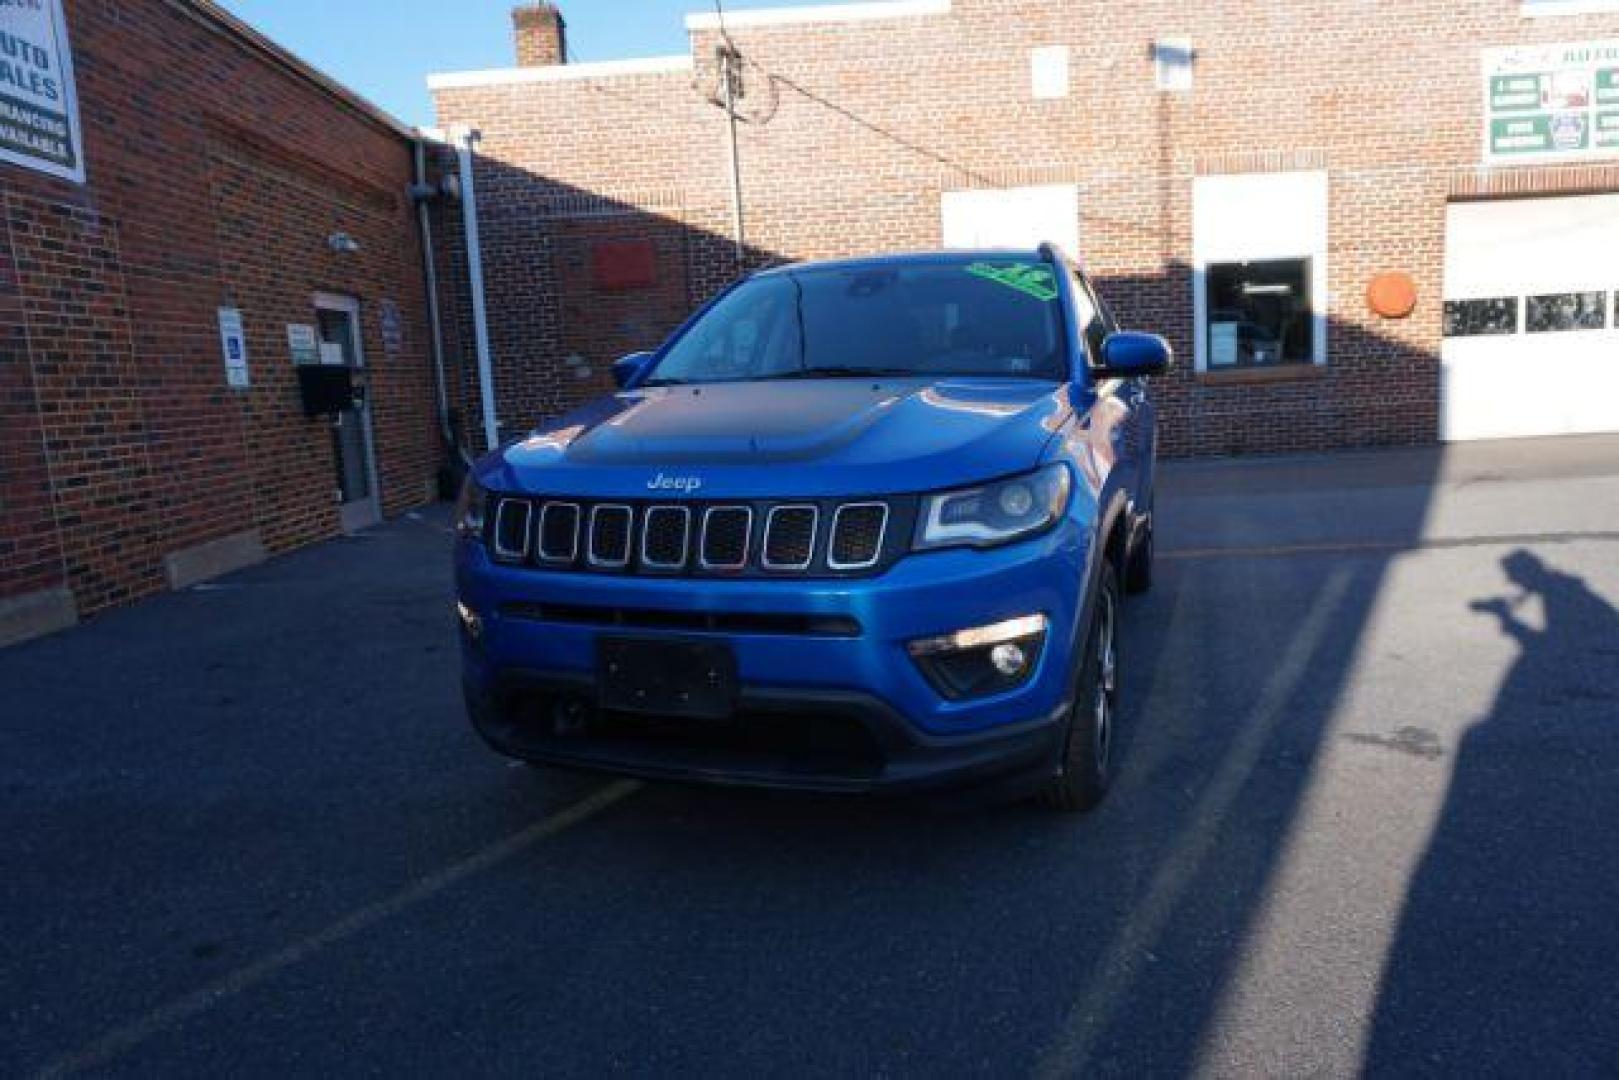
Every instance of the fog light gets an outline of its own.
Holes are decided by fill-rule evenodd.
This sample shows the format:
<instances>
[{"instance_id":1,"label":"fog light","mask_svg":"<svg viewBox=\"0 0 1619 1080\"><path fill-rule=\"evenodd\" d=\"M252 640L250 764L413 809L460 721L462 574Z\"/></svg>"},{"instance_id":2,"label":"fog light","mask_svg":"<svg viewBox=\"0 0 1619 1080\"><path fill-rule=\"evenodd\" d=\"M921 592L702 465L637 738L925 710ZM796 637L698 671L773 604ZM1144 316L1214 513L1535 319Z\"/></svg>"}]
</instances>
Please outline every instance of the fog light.
<instances>
[{"instance_id":1,"label":"fog light","mask_svg":"<svg viewBox=\"0 0 1619 1080\"><path fill-rule=\"evenodd\" d=\"M1046 617L1041 613L1007 620L993 624L967 629L936 637L920 639L911 642L908 647L913 656L919 656L981 648L1043 635L1047 625Z\"/></svg>"},{"instance_id":2,"label":"fog light","mask_svg":"<svg viewBox=\"0 0 1619 1080\"><path fill-rule=\"evenodd\" d=\"M483 629L481 619L473 609L463 602L458 601L456 605L457 614L463 628L471 640L476 643L481 638Z\"/></svg>"},{"instance_id":3,"label":"fog light","mask_svg":"<svg viewBox=\"0 0 1619 1080\"><path fill-rule=\"evenodd\" d=\"M908 650L919 669L933 687L946 699L958 700L984 696L1016 688L1031 676L1042 647L1048 624L1042 613L909 642Z\"/></svg>"},{"instance_id":4,"label":"fog light","mask_svg":"<svg viewBox=\"0 0 1619 1080\"><path fill-rule=\"evenodd\" d=\"M990 653L990 662L1001 675L1008 677L1016 676L1024 670L1027 664L1027 657L1021 646L1015 643L1003 643L993 647Z\"/></svg>"}]
</instances>

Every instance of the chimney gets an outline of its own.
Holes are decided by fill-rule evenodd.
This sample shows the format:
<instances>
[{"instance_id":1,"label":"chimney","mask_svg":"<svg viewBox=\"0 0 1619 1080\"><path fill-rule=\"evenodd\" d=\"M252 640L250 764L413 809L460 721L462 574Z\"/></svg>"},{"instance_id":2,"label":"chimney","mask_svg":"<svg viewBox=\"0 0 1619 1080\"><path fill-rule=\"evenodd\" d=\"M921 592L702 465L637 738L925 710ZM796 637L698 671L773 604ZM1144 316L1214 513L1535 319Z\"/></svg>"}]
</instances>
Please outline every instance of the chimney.
<instances>
[{"instance_id":1,"label":"chimney","mask_svg":"<svg viewBox=\"0 0 1619 1080\"><path fill-rule=\"evenodd\" d=\"M556 4L542 0L536 3L527 3L513 9L512 13L518 65L522 67L551 66L564 64L566 60L566 31L565 22Z\"/></svg>"}]
</instances>

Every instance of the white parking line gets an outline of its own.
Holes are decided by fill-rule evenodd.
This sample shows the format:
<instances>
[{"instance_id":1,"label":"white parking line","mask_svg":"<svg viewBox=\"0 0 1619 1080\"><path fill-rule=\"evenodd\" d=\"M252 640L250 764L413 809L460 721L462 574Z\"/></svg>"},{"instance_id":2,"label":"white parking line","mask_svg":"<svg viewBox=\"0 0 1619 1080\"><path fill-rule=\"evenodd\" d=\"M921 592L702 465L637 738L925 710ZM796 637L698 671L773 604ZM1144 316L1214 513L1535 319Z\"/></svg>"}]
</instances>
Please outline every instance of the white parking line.
<instances>
[{"instance_id":1,"label":"white parking line","mask_svg":"<svg viewBox=\"0 0 1619 1080\"><path fill-rule=\"evenodd\" d=\"M89 1044L52 1062L38 1074L41 1078L63 1076L106 1063L152 1037L173 1028L223 1002L257 986L295 964L520 853L537 843L597 814L641 788L640 782L625 780L609 784L581 800L468 857L423 878L394 895L364 907L321 930L154 1009L131 1023L113 1029Z\"/></svg>"},{"instance_id":2,"label":"white parking line","mask_svg":"<svg viewBox=\"0 0 1619 1080\"><path fill-rule=\"evenodd\" d=\"M1152 951L1204 863L1214 850L1217 834L1259 760L1274 730L1286 716L1287 705L1319 659L1325 636L1355 577L1349 569L1340 566L1329 576L1248 714L1244 717L1211 783L1206 786L1187 820L1191 823L1159 866L1148 891L1092 969L1086 986L1069 1010L1064 1024L1044 1053L1034 1075L1042 1079L1085 1074L1095 1071L1090 1055L1096 1041L1116 1017L1116 1013L1135 978L1137 965L1153 960Z\"/></svg>"},{"instance_id":3,"label":"white parking line","mask_svg":"<svg viewBox=\"0 0 1619 1080\"><path fill-rule=\"evenodd\" d=\"M1387 541L1330 541L1275 545L1169 549L1160 549L1155 556L1160 560L1181 561L1227 558L1260 558L1301 555L1342 554L1346 555L1377 554L1402 555L1457 548L1540 545L1591 542L1619 542L1619 531L1571 531L1566 532L1419 538Z\"/></svg>"}]
</instances>

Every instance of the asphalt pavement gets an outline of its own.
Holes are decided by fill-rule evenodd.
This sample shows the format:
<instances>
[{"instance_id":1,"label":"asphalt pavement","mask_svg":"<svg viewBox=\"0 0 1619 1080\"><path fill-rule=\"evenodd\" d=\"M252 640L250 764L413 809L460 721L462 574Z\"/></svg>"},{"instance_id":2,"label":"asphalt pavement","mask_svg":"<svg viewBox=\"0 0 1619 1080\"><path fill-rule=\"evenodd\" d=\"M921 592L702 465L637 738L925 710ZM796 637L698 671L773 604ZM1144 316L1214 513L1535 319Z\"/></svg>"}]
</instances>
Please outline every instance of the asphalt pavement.
<instances>
[{"instance_id":1,"label":"asphalt pavement","mask_svg":"<svg viewBox=\"0 0 1619 1080\"><path fill-rule=\"evenodd\" d=\"M945 808L647 785L516 767L490 754L465 725L457 692L445 511L424 512L0 652L0 1072L159 1075L456 1074L1320 1075L1615 1076L1619 1054L1619 437L1167 466L1158 497L1160 564L1154 592L1127 605L1120 779L1102 809L1079 818L1018 805Z\"/></svg>"}]
</instances>

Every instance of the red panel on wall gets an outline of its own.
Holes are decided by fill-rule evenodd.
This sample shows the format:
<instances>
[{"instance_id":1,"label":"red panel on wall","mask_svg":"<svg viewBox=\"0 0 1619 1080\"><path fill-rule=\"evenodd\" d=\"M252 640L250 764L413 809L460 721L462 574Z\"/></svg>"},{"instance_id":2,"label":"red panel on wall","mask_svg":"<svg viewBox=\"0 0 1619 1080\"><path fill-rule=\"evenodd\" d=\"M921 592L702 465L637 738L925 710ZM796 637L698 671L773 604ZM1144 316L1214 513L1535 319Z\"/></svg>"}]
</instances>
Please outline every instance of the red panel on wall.
<instances>
[{"instance_id":1,"label":"red panel on wall","mask_svg":"<svg viewBox=\"0 0 1619 1080\"><path fill-rule=\"evenodd\" d=\"M645 288L654 285L657 279L655 249L651 239L596 242L591 249L592 279L595 288L612 291Z\"/></svg>"}]
</instances>

